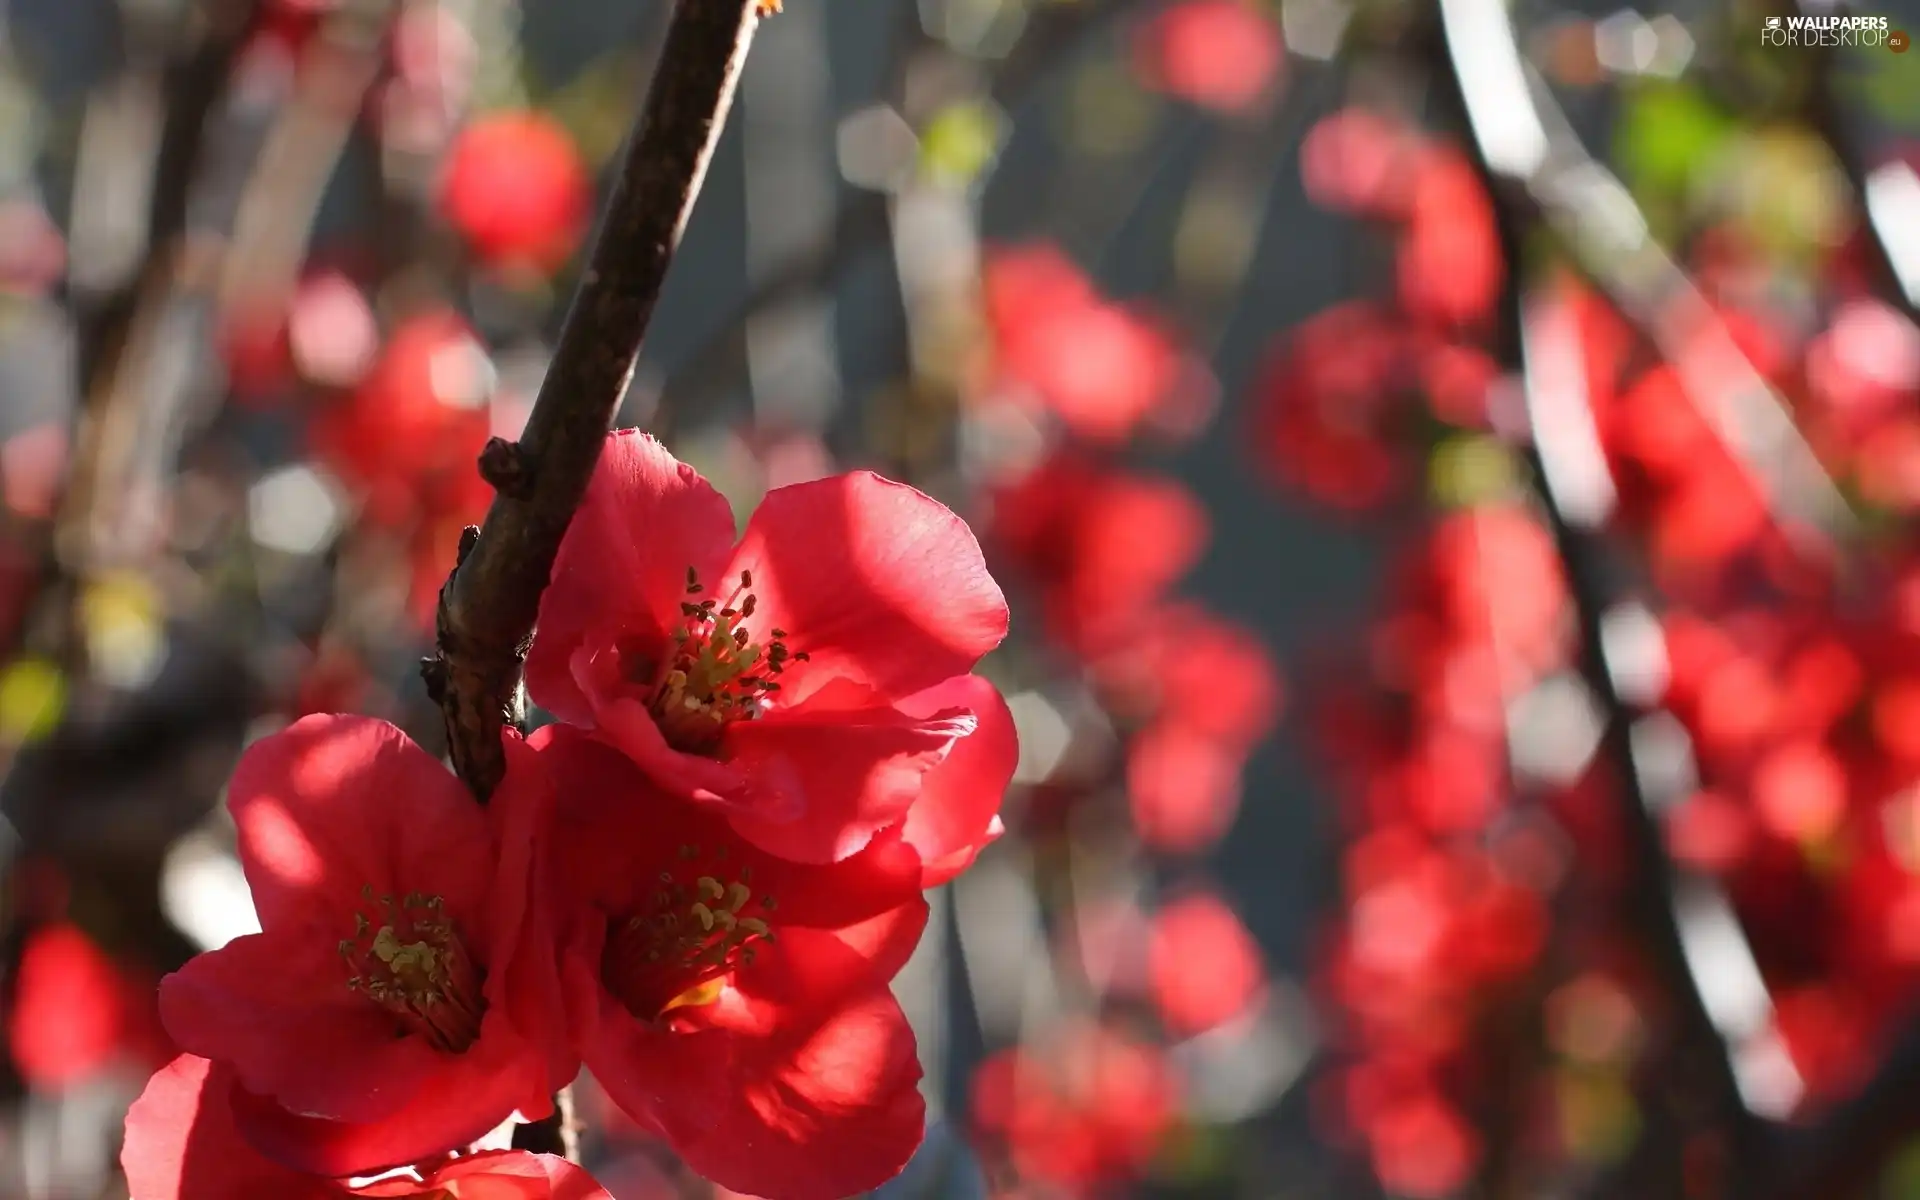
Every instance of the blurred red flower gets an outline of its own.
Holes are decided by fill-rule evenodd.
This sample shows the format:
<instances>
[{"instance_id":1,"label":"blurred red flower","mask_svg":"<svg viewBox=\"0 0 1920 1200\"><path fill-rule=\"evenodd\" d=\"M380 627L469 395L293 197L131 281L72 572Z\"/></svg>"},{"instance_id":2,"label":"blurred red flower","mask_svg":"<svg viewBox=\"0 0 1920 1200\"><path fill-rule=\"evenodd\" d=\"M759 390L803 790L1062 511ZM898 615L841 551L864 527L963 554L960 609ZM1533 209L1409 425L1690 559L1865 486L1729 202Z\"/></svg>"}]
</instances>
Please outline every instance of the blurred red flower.
<instances>
[{"instance_id":1,"label":"blurred red flower","mask_svg":"<svg viewBox=\"0 0 1920 1200\"><path fill-rule=\"evenodd\" d=\"M151 977L143 985L76 926L62 921L29 933L19 957L7 1027L12 1062L21 1075L37 1091L55 1091L85 1079L126 1056L136 1061L165 1047L153 1010Z\"/></svg>"},{"instance_id":2,"label":"blurred red flower","mask_svg":"<svg viewBox=\"0 0 1920 1200\"><path fill-rule=\"evenodd\" d=\"M996 249L987 255L982 282L985 313L995 350L994 372L1005 394L1021 398L1053 414L1076 436L1096 443L1120 443L1152 420L1176 432L1195 403L1202 368L1192 362L1165 328L1136 308L1104 300L1080 268L1051 246L1037 244Z\"/></svg>"},{"instance_id":3,"label":"blurred red flower","mask_svg":"<svg viewBox=\"0 0 1920 1200\"><path fill-rule=\"evenodd\" d=\"M1105 1025L1075 1022L1024 1045L1000 1051L982 1064L973 1078L972 1113L977 1130L1004 1150L1014 1170L1024 1179L1081 1190L1138 1177L1152 1161L1178 1117L1178 1079L1160 1048Z\"/></svg>"},{"instance_id":4,"label":"blurred red flower","mask_svg":"<svg viewBox=\"0 0 1920 1200\"><path fill-rule=\"evenodd\" d=\"M1037 590L1048 636L1063 649L1089 658L1124 649L1169 588L1197 562L1210 536L1206 509L1183 484L1171 479L1135 473L1062 449L1022 476L993 488L988 540L996 555Z\"/></svg>"},{"instance_id":5,"label":"blurred red flower","mask_svg":"<svg viewBox=\"0 0 1920 1200\"><path fill-rule=\"evenodd\" d=\"M478 116L457 135L447 154L439 198L446 220L468 241L477 259L489 266L547 274L570 259L586 230L593 200L592 181L570 134L558 122L541 112L505 111Z\"/></svg>"},{"instance_id":6,"label":"blurred red flower","mask_svg":"<svg viewBox=\"0 0 1920 1200\"><path fill-rule=\"evenodd\" d=\"M1212 893L1197 893L1179 898L1153 914L1149 938L1148 973L1155 1005L1169 1030L1179 1038L1201 1033L1231 1021L1249 1011L1260 998L1266 984L1266 972L1258 946L1231 906Z\"/></svg>"},{"instance_id":7,"label":"blurred red flower","mask_svg":"<svg viewBox=\"0 0 1920 1200\"><path fill-rule=\"evenodd\" d=\"M1270 90L1284 63L1284 48L1275 22L1240 0L1183 0L1143 23L1134 34L1133 55L1137 70L1148 85L1204 108L1226 113L1245 111Z\"/></svg>"},{"instance_id":8,"label":"blurred red flower","mask_svg":"<svg viewBox=\"0 0 1920 1200\"><path fill-rule=\"evenodd\" d=\"M372 369L354 390L314 416L308 435L319 457L364 494L367 517L380 525L399 526L424 512L436 512L472 486L478 454L489 436L488 400L491 390L491 369L484 350L466 323L450 310L414 316L393 332Z\"/></svg>"}]
</instances>

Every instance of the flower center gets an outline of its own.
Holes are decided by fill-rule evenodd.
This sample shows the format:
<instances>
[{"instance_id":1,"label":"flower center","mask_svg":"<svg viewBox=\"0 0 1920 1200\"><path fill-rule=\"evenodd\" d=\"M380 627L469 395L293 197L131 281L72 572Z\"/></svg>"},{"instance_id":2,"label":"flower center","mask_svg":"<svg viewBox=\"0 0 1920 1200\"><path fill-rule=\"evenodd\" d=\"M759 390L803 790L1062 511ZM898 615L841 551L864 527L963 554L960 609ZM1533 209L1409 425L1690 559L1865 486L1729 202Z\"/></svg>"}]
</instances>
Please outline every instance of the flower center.
<instances>
[{"instance_id":1,"label":"flower center","mask_svg":"<svg viewBox=\"0 0 1920 1200\"><path fill-rule=\"evenodd\" d=\"M757 942L771 942L775 937L768 918L777 905L774 896L753 894L751 866L741 865L729 880L725 845L715 847L703 865L700 846L681 845L675 869L660 871L657 887L637 910L614 918L603 956L602 975L607 988L629 1011L642 1020L656 1020L674 1008L714 1002L732 971L754 962Z\"/></svg>"},{"instance_id":2,"label":"flower center","mask_svg":"<svg viewBox=\"0 0 1920 1200\"><path fill-rule=\"evenodd\" d=\"M451 920L445 916L443 897L411 893L397 903L392 896L379 896L377 909L370 885L361 890L366 907L355 913L355 935L340 942L339 951L351 974L346 985L400 1018L403 1030L421 1035L439 1051L462 1053L478 1039L485 1004L481 990L481 971L471 959Z\"/></svg>"},{"instance_id":3,"label":"flower center","mask_svg":"<svg viewBox=\"0 0 1920 1200\"><path fill-rule=\"evenodd\" d=\"M757 604L750 571L741 571L739 585L723 606L713 598L694 599L705 590L694 569L688 568L687 599L680 604L685 623L673 633L671 647L652 678L648 706L668 743L686 753L711 754L726 724L755 717L768 705L770 696L780 690L778 678L790 663L808 660L806 653L791 653L785 643L786 631L775 628L765 642L754 640L746 625Z\"/></svg>"}]
</instances>

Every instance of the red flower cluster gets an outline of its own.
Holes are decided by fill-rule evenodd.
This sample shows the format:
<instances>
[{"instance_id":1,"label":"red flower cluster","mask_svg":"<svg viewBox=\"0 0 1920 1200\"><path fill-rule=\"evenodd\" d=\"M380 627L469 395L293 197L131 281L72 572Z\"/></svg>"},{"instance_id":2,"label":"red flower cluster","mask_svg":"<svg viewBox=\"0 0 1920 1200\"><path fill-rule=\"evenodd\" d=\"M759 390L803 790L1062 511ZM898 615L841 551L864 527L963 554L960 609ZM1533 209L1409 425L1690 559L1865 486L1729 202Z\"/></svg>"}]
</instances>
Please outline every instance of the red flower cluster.
<instances>
[{"instance_id":1,"label":"red flower cluster","mask_svg":"<svg viewBox=\"0 0 1920 1200\"><path fill-rule=\"evenodd\" d=\"M1137 1178L1158 1154L1161 1142L1178 1121L1179 1084L1163 1050L1112 1025L1075 1021L1030 1046L1005 1050L982 1063L973 1080L972 1110L976 1130L991 1147L1001 1152L1019 1178L1053 1184L1073 1195L1092 1194L1098 1187Z\"/></svg>"},{"instance_id":2,"label":"red flower cluster","mask_svg":"<svg viewBox=\"0 0 1920 1200\"><path fill-rule=\"evenodd\" d=\"M1365 109L1347 109L1323 119L1305 140L1301 164L1308 194L1327 207L1385 225L1397 239L1397 303L1361 300L1329 307L1293 330L1269 358L1255 409L1256 444L1264 461L1282 481L1324 504L1348 511L1370 511L1406 495L1428 441L1442 425L1478 429L1489 425L1488 388L1499 370L1471 335L1486 325L1504 277L1492 208L1469 163L1456 148L1437 143Z\"/></svg>"},{"instance_id":3,"label":"red flower cluster","mask_svg":"<svg viewBox=\"0 0 1920 1200\"><path fill-rule=\"evenodd\" d=\"M487 808L399 730L370 718L312 715L247 750L228 794L263 931L196 958L161 985L162 1018L186 1056L160 1075L129 1119L125 1162L138 1199L349 1194L339 1180L411 1165L425 1180L366 1195L587 1196L569 1168L524 1156L463 1157L437 1167L509 1118L538 1119L584 1061L630 1117L724 1187L768 1197L836 1197L870 1188L899 1172L920 1142L924 1115L913 1035L888 988L927 920L922 890L957 875L999 831L997 810L1018 753L1010 714L992 685L968 672L1005 634L1006 608L964 523L920 492L862 473L774 490L735 543L727 501L648 437L613 434L557 560L528 665L532 697L567 723L505 740L507 773Z\"/></svg>"},{"instance_id":4,"label":"red flower cluster","mask_svg":"<svg viewBox=\"0 0 1920 1200\"><path fill-rule=\"evenodd\" d=\"M1357 829L1343 860L1347 907L1326 962L1323 985L1339 1008L1346 1059L1335 1123L1363 1140L1381 1177L1409 1195L1445 1196L1461 1183L1477 1157L1469 1123L1455 1108L1450 1083L1468 1052L1475 1022L1485 1018L1487 991L1525 972L1543 945L1548 919L1541 889L1551 864L1510 811L1504 704L1569 660L1565 592L1547 534L1529 515L1515 509L1488 506L1449 515L1416 544L1400 572L1396 602L1372 628L1371 677L1316 713L1342 802Z\"/></svg>"}]
</instances>

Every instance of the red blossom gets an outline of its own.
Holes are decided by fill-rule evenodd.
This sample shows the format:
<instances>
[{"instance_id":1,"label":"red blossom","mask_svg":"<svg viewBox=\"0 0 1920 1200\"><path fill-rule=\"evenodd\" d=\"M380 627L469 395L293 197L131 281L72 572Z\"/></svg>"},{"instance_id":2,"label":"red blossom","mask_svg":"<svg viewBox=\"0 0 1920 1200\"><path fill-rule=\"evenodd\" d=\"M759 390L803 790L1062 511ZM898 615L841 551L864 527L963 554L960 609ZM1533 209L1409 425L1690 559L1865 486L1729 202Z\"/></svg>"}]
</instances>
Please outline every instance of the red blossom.
<instances>
[{"instance_id":1,"label":"red blossom","mask_svg":"<svg viewBox=\"0 0 1920 1200\"><path fill-rule=\"evenodd\" d=\"M184 1050L217 1061L261 1101L235 1114L256 1147L293 1167L341 1175L371 1173L471 1142L517 1109L532 1118L549 1110L548 1093L575 1073L538 967L546 960L526 911L532 848L525 831L496 826L538 813L544 779L527 746L509 738L508 801L482 810L453 775L391 725L366 717L311 716L250 746L235 770L228 798L262 930L195 958L162 983L159 1003L168 1030Z\"/></svg>"},{"instance_id":2,"label":"red blossom","mask_svg":"<svg viewBox=\"0 0 1920 1200\"><path fill-rule=\"evenodd\" d=\"M1148 954L1148 972L1155 1003L1169 1029L1177 1036L1196 1035L1240 1017L1256 1003L1265 987L1265 971L1259 948L1230 905L1216 895L1201 893L1180 898L1159 911L1152 920Z\"/></svg>"},{"instance_id":3,"label":"red blossom","mask_svg":"<svg viewBox=\"0 0 1920 1200\"><path fill-rule=\"evenodd\" d=\"M1255 411L1257 448L1280 478L1317 501L1343 510L1364 511L1378 507L1404 490L1412 470L1411 456L1393 436L1411 411L1403 396L1409 337L1394 315L1368 302L1355 302L1326 309L1298 327L1265 367Z\"/></svg>"},{"instance_id":4,"label":"red blossom","mask_svg":"<svg viewBox=\"0 0 1920 1200\"><path fill-rule=\"evenodd\" d=\"M474 463L489 434L488 396L490 368L481 346L463 320L452 312L432 312L412 318L394 331L369 374L350 393L316 416L309 431L316 453L364 494L369 518L383 525L399 525L421 512L441 509L444 494L461 494L476 473Z\"/></svg>"},{"instance_id":5,"label":"red blossom","mask_svg":"<svg viewBox=\"0 0 1920 1200\"><path fill-rule=\"evenodd\" d=\"M498 112L478 118L461 131L448 151L439 199L447 221L465 237L482 263L546 274L566 263L577 247L591 215L592 183L575 143L564 127L539 112Z\"/></svg>"},{"instance_id":6,"label":"red blossom","mask_svg":"<svg viewBox=\"0 0 1920 1200\"><path fill-rule=\"evenodd\" d=\"M625 756L581 731L553 725L533 736L552 772L556 795L549 879L562 947L561 978L584 1062L607 1093L642 1128L664 1139L693 1168L727 1188L777 1200L840 1197L873 1188L901 1171L921 1141L925 1114L913 1034L886 984L910 956L927 919L920 855L893 829L838 863L815 865L777 859L740 836L716 810L659 790Z\"/></svg>"},{"instance_id":7,"label":"red blossom","mask_svg":"<svg viewBox=\"0 0 1920 1200\"><path fill-rule=\"evenodd\" d=\"M7 1029L12 1061L24 1079L40 1091L57 1090L97 1073L123 1054L143 1055L165 1039L153 1030L151 978L142 987L77 926L61 922L34 931L27 938L19 959Z\"/></svg>"},{"instance_id":8,"label":"red blossom","mask_svg":"<svg viewBox=\"0 0 1920 1200\"><path fill-rule=\"evenodd\" d=\"M975 709L958 706L929 711L912 700L965 674L1006 635L1007 608L972 535L960 518L914 489L862 472L775 489L766 496L735 546L733 512L718 491L645 434L625 430L612 435L556 560L526 670L532 699L566 722L595 728L668 790L724 808L740 836L770 851L813 862L845 859L906 814L927 775L979 726Z\"/></svg>"},{"instance_id":9,"label":"red blossom","mask_svg":"<svg viewBox=\"0 0 1920 1200\"><path fill-rule=\"evenodd\" d=\"M989 541L996 553L1037 588L1049 636L1063 649L1088 657L1124 649L1169 588L1197 562L1210 535L1206 510L1185 486L1174 480L1134 473L1070 451L1061 451L992 493Z\"/></svg>"},{"instance_id":10,"label":"red blossom","mask_svg":"<svg viewBox=\"0 0 1920 1200\"><path fill-rule=\"evenodd\" d=\"M1490 314L1506 273L1491 202L1471 162L1455 147L1434 147L1421 158L1410 191L1410 207L1398 254L1398 282L1401 301L1408 312L1443 328L1480 322Z\"/></svg>"},{"instance_id":11,"label":"red blossom","mask_svg":"<svg viewBox=\"0 0 1920 1200\"><path fill-rule=\"evenodd\" d=\"M1393 221L1406 215L1421 148L1417 135L1395 121L1363 108L1348 107L1320 119L1305 138L1301 150L1301 169L1305 191L1315 203L1335 211Z\"/></svg>"},{"instance_id":12,"label":"red blossom","mask_svg":"<svg viewBox=\"0 0 1920 1200\"><path fill-rule=\"evenodd\" d=\"M1071 1023L1044 1039L991 1056L974 1074L972 1106L974 1122L979 1131L1004 1146L1014 1169L1023 1179L1056 1183L1086 1195L1092 1185L1137 1177L1149 1165L1177 1116L1177 1080L1161 1049L1114 1028L1088 1023Z\"/></svg>"},{"instance_id":13,"label":"red blossom","mask_svg":"<svg viewBox=\"0 0 1920 1200\"><path fill-rule=\"evenodd\" d=\"M128 1114L121 1161L133 1200L345 1200L350 1197L417 1197L421 1200L612 1200L611 1195L579 1167L557 1157L517 1151L494 1151L458 1158L412 1175L390 1177L353 1189L342 1180L299 1172L261 1155L236 1128L233 1107L234 1084L229 1072L205 1059L183 1054L154 1075Z\"/></svg>"},{"instance_id":14,"label":"red blossom","mask_svg":"<svg viewBox=\"0 0 1920 1200\"><path fill-rule=\"evenodd\" d=\"M1134 40L1134 60L1143 78L1157 89L1216 112L1233 113L1251 108L1269 91L1284 61L1284 49L1276 22L1240 0L1186 0L1163 11L1141 26Z\"/></svg>"},{"instance_id":15,"label":"red blossom","mask_svg":"<svg viewBox=\"0 0 1920 1200\"><path fill-rule=\"evenodd\" d=\"M1151 419L1175 431L1188 421L1199 398L1196 377L1200 372L1158 321L1134 307L1105 300L1078 266L1050 245L999 248L987 257L982 284L986 314L996 352L995 372L1004 389L1055 415L1075 436L1103 444L1123 441Z\"/></svg>"}]
</instances>

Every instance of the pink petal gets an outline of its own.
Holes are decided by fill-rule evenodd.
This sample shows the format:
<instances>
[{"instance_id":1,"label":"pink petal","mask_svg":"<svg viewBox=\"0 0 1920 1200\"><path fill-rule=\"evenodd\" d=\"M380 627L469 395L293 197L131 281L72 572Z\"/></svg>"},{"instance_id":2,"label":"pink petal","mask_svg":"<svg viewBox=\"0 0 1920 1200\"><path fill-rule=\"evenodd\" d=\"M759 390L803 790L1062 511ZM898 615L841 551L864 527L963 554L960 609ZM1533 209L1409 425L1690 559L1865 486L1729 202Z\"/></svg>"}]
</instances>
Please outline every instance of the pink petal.
<instances>
[{"instance_id":1,"label":"pink petal","mask_svg":"<svg viewBox=\"0 0 1920 1200\"><path fill-rule=\"evenodd\" d=\"M975 726L973 718L961 710L947 710L919 720L891 707L811 714L805 707L730 726L723 744L727 761L749 779L754 795L752 810L731 812L732 826L741 836L770 853L804 862L835 862L861 851L878 831L904 818L920 790L922 781Z\"/></svg>"},{"instance_id":2,"label":"pink petal","mask_svg":"<svg viewBox=\"0 0 1920 1200\"><path fill-rule=\"evenodd\" d=\"M922 493L865 471L771 491L752 517L728 570L732 577L751 570L759 603L753 631L785 629L789 647L811 658L790 672L800 701L811 681L841 677L857 680L889 697L908 694L965 672L1005 637L1008 617L1005 599L988 572L975 536L957 515Z\"/></svg>"},{"instance_id":3,"label":"pink petal","mask_svg":"<svg viewBox=\"0 0 1920 1200\"><path fill-rule=\"evenodd\" d=\"M237 1133L227 1099L228 1081L207 1059L183 1054L154 1074L128 1113L120 1160L131 1194L141 1200L235 1200L270 1196L287 1200L332 1200L344 1193L333 1181L293 1171L261 1156Z\"/></svg>"},{"instance_id":4,"label":"pink petal","mask_svg":"<svg viewBox=\"0 0 1920 1200\"><path fill-rule=\"evenodd\" d=\"M239 829L240 854L263 928L307 932L327 946L351 934L363 887L383 896L416 892L442 896L455 917L477 915L492 884L492 840L485 814L452 773L391 724L366 716L312 715L251 745L236 765L227 802Z\"/></svg>"},{"instance_id":5,"label":"pink petal","mask_svg":"<svg viewBox=\"0 0 1920 1200\"><path fill-rule=\"evenodd\" d=\"M298 1111L362 1121L378 1119L399 1108L423 1086L438 1056L422 1038L395 1038L396 1019L346 984L349 972L327 944L306 947L272 934L244 935L220 949L199 955L160 982L159 1009L168 1033L184 1051L205 1056L231 1068L247 1087Z\"/></svg>"},{"instance_id":6,"label":"pink petal","mask_svg":"<svg viewBox=\"0 0 1920 1200\"><path fill-rule=\"evenodd\" d=\"M566 533L539 609L537 630L525 665L529 695L538 704L569 724L592 725L592 710L574 681L570 662L581 646L612 646L627 635L662 641L676 621L692 567L710 594L722 584L721 569L734 539L736 527L729 503L690 467L675 460L655 439L634 429L610 434L587 492Z\"/></svg>"},{"instance_id":7,"label":"pink petal","mask_svg":"<svg viewBox=\"0 0 1920 1200\"><path fill-rule=\"evenodd\" d=\"M897 707L912 715L926 717L942 709L961 708L973 712L977 725L973 733L957 741L945 760L929 771L907 817L903 835L929 865L922 878L923 887L934 887L954 877L991 838L990 832L1018 761L1020 747L1012 715L995 685L978 675L960 676L901 701Z\"/></svg>"}]
</instances>

